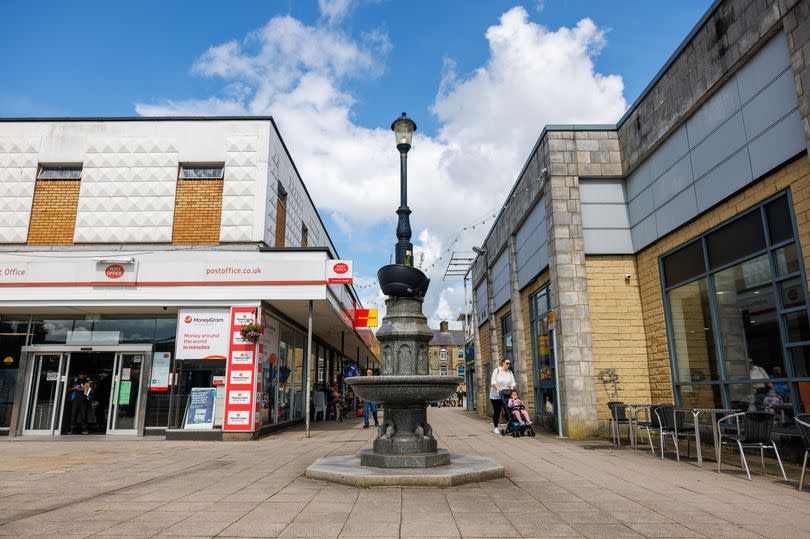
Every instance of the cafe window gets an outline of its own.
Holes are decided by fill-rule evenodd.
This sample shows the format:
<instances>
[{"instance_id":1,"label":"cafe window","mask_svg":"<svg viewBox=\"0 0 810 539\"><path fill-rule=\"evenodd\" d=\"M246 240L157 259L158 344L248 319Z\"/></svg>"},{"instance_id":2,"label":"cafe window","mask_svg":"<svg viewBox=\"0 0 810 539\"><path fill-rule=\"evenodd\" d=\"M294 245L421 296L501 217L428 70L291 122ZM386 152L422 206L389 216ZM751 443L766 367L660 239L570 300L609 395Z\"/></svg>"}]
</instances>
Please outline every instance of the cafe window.
<instances>
[{"instance_id":1,"label":"cafe window","mask_svg":"<svg viewBox=\"0 0 810 539\"><path fill-rule=\"evenodd\" d=\"M456 369L457 371L457 376L465 376L465 365L458 365Z\"/></svg>"},{"instance_id":2,"label":"cafe window","mask_svg":"<svg viewBox=\"0 0 810 539\"><path fill-rule=\"evenodd\" d=\"M662 281L665 293L666 321L676 397L681 405L741 408L747 410L767 410L775 403L792 404L793 413L810 411L810 396L804 389L810 381L810 324L808 313L806 282L794 222L790 192L783 192L699 237L661 259Z\"/></svg>"},{"instance_id":3,"label":"cafe window","mask_svg":"<svg viewBox=\"0 0 810 539\"><path fill-rule=\"evenodd\" d=\"M556 383L556 367L554 359L554 347L553 328L554 320L551 308L550 289L549 285L545 285L529 297L530 330L531 334L532 371L534 391L535 412L540 420L540 426L549 430L557 430L556 406L558 389Z\"/></svg>"},{"instance_id":4,"label":"cafe window","mask_svg":"<svg viewBox=\"0 0 810 539\"><path fill-rule=\"evenodd\" d=\"M502 342L502 358L506 360L513 360L513 353L512 314L509 312L501 318Z\"/></svg>"}]
</instances>

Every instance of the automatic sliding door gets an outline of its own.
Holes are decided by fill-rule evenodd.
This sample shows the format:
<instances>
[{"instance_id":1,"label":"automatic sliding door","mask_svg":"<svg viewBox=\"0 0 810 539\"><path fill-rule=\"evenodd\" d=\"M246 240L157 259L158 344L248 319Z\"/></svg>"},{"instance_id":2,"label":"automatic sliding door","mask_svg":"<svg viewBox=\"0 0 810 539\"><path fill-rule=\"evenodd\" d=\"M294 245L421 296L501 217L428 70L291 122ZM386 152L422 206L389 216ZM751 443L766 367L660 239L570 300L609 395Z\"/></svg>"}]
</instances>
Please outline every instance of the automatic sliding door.
<instances>
[{"instance_id":1,"label":"automatic sliding door","mask_svg":"<svg viewBox=\"0 0 810 539\"><path fill-rule=\"evenodd\" d=\"M35 354L34 358L24 429L24 433L31 434L47 434L51 435L58 431L62 414L62 408L67 366L67 354Z\"/></svg>"},{"instance_id":2,"label":"automatic sliding door","mask_svg":"<svg viewBox=\"0 0 810 539\"><path fill-rule=\"evenodd\" d=\"M108 432L112 433L131 434L137 433L142 369L145 357L144 353L117 353L115 363L110 419Z\"/></svg>"}]
</instances>

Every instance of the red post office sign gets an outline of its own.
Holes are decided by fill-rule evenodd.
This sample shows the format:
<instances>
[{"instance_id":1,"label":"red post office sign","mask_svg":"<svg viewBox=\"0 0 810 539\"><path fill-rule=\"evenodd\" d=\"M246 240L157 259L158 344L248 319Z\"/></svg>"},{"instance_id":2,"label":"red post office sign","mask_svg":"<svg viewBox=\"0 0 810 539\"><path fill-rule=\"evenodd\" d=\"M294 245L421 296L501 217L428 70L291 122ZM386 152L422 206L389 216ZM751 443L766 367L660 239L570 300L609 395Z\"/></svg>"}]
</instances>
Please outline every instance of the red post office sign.
<instances>
[{"instance_id":1,"label":"red post office sign","mask_svg":"<svg viewBox=\"0 0 810 539\"><path fill-rule=\"evenodd\" d=\"M349 260L328 260L326 263L326 276L328 284L353 284L353 261Z\"/></svg>"}]
</instances>

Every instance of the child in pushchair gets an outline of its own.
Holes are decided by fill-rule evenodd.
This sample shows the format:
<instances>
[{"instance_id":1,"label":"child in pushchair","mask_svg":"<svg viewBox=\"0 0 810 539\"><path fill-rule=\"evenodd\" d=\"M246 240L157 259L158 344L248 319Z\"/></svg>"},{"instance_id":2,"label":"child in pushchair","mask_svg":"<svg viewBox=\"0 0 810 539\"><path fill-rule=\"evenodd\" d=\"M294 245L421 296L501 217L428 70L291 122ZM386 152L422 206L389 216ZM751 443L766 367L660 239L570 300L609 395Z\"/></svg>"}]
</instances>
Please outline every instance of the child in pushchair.
<instances>
[{"instance_id":1,"label":"child in pushchair","mask_svg":"<svg viewBox=\"0 0 810 539\"><path fill-rule=\"evenodd\" d=\"M501 431L501 435L511 434L514 438L523 435L535 436L530 417L523 403L518 397L517 391L513 389L509 389L500 391L503 408L503 412L506 417L506 428Z\"/></svg>"}]
</instances>

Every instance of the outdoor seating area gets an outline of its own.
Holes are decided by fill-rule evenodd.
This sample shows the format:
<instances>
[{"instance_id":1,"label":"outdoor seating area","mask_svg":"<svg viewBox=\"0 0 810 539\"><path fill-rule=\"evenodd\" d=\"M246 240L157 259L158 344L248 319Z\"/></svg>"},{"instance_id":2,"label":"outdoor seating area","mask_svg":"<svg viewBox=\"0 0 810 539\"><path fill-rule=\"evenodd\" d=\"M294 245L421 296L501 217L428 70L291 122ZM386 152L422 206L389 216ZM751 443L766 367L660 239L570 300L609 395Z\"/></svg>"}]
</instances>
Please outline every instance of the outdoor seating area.
<instances>
[{"instance_id":1,"label":"outdoor seating area","mask_svg":"<svg viewBox=\"0 0 810 539\"><path fill-rule=\"evenodd\" d=\"M610 414L609 433L612 444L622 446L622 430L626 431L626 441L633 450L644 449L649 445L650 452L662 459L666 459L666 451L671 442L676 462L681 462L681 448L678 441L686 440L686 459L691 461L691 447L694 440L697 467L704 468L704 444L711 442L718 473L723 471L724 460L735 453L739 453L740 465L748 479L752 480L746 450L758 450L762 474L767 475L766 450L778 466L782 480L789 481L778 447L779 439L794 437L801 439L804 449L802 470L798 478L798 488L802 491L810 453L810 414L797 414L791 426L786 427L780 414L760 411L749 411L738 408L718 408L678 407L672 404L650 403L625 403L611 400L608 404ZM654 436L658 436L658 452L653 441ZM723 447L728 448L727 455L723 455Z\"/></svg>"}]
</instances>

